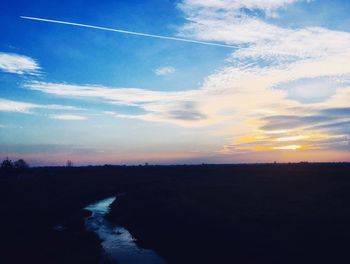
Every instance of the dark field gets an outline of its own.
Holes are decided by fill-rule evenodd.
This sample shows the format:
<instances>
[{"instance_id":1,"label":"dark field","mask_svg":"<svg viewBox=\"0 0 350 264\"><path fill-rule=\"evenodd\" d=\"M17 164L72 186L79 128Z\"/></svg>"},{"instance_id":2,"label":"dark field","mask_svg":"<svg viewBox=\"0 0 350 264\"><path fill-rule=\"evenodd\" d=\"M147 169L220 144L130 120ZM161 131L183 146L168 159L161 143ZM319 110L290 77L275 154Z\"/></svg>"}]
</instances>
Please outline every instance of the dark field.
<instances>
[{"instance_id":1,"label":"dark field","mask_svg":"<svg viewBox=\"0 0 350 264\"><path fill-rule=\"evenodd\" d=\"M98 263L102 255L99 238L84 229L84 217L87 212L81 209L93 201L113 195L124 194L112 207L108 219L126 227L143 247L152 248L169 263L223 263L242 264L285 263L350 263L350 164L302 164L295 164L169 166L138 166L134 167L112 166L60 168L34 168L22 171L1 172L0 181L1 238L0 263ZM52 227L58 224L64 225L60 232Z\"/></svg>"}]
</instances>

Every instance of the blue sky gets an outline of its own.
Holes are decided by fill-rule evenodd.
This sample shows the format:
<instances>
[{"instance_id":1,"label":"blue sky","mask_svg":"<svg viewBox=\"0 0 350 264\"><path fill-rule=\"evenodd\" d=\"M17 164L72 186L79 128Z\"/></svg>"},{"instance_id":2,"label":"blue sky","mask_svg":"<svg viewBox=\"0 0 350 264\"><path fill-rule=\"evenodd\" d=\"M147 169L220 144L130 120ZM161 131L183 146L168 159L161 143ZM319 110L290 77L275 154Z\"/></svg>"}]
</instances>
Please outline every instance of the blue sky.
<instances>
[{"instance_id":1,"label":"blue sky","mask_svg":"<svg viewBox=\"0 0 350 264\"><path fill-rule=\"evenodd\" d=\"M350 114L350 1L244 0L187 0L177 1L155 0L144 1L6 1L2 4L0 20L0 150L1 157L24 158L34 165L51 164L63 164L68 158L79 164L127 163L134 164L146 162L167 163L298 161L350 161ZM236 48L222 47L145 37L66 25L23 19L19 16L43 18L172 37L230 45Z\"/></svg>"}]
</instances>

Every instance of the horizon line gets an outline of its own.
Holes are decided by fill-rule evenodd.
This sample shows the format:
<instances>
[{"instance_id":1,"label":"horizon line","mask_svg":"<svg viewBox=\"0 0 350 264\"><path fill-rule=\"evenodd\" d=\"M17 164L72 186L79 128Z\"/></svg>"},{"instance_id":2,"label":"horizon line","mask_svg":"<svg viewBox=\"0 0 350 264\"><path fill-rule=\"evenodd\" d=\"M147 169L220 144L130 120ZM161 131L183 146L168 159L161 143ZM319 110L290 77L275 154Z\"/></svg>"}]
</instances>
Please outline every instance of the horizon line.
<instances>
[{"instance_id":1,"label":"horizon line","mask_svg":"<svg viewBox=\"0 0 350 264\"><path fill-rule=\"evenodd\" d=\"M64 164L62 165L38 165L30 166L30 168L57 167L77 168L82 167L161 167L184 166L244 166L267 165L306 165L329 164L350 164L350 161L330 161L326 162L320 161L301 161L299 162L258 162L236 163L193 163L195 164L187 163L179 164L173 163L175 164L156 164L158 163L153 164L149 163L129 164L94 164L74 165L74 164L70 167Z\"/></svg>"}]
</instances>

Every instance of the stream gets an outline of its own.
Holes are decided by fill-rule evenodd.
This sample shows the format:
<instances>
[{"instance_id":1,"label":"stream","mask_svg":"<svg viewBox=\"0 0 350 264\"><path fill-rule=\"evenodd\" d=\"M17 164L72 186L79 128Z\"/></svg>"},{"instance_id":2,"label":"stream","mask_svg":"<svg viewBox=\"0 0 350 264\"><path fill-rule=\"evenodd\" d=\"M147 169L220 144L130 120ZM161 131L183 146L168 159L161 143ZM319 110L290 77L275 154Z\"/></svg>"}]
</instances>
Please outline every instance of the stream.
<instances>
[{"instance_id":1,"label":"stream","mask_svg":"<svg viewBox=\"0 0 350 264\"><path fill-rule=\"evenodd\" d=\"M85 209L91 212L93 214L85 220L85 225L88 230L96 233L102 241L102 246L108 259L115 261L119 264L165 264L166 262L152 250L148 249L144 249L137 246L134 239L127 229L113 224L105 219L105 215L109 212L110 206L117 197L110 197L89 205Z\"/></svg>"}]
</instances>

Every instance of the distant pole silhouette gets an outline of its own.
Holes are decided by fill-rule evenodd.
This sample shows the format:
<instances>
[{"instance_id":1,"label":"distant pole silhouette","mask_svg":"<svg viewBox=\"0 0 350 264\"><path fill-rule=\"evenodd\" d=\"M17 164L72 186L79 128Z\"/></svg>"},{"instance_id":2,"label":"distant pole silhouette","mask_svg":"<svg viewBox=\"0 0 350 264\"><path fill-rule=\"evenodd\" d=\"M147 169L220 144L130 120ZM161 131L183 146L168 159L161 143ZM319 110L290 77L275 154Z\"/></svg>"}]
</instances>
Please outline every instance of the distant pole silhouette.
<instances>
[{"instance_id":1,"label":"distant pole silhouette","mask_svg":"<svg viewBox=\"0 0 350 264\"><path fill-rule=\"evenodd\" d=\"M67 160L66 166L69 167L73 167L73 162L71 160Z\"/></svg>"}]
</instances>

